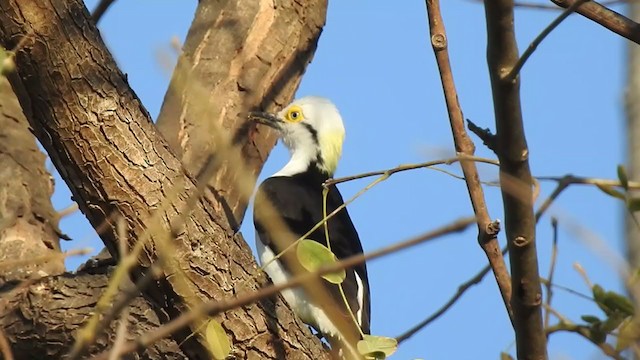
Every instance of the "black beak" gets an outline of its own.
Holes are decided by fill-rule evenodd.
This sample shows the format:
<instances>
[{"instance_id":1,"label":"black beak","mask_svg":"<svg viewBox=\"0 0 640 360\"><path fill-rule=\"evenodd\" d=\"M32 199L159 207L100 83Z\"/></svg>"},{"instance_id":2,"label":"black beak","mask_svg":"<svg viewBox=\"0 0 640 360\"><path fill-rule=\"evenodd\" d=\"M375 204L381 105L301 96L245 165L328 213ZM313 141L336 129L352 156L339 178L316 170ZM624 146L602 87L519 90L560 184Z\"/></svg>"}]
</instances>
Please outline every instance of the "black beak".
<instances>
[{"instance_id":1,"label":"black beak","mask_svg":"<svg viewBox=\"0 0 640 360\"><path fill-rule=\"evenodd\" d=\"M250 112L248 118L251 120L255 121L260 124L266 125L275 129L280 129L280 124L281 126L282 121L273 114L265 112Z\"/></svg>"}]
</instances>

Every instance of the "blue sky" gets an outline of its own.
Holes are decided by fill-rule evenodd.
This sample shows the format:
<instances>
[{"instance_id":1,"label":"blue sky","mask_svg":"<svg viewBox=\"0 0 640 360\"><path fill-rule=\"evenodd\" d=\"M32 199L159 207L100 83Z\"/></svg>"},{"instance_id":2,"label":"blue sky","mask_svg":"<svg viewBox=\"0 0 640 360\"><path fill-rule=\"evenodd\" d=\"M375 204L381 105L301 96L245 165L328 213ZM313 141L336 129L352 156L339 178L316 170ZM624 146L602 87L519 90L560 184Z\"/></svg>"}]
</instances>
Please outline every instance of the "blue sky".
<instances>
[{"instance_id":1,"label":"blue sky","mask_svg":"<svg viewBox=\"0 0 640 360\"><path fill-rule=\"evenodd\" d=\"M329 97L338 105L346 124L347 136L343 156L336 177L412 163L445 158L454 153L440 81L430 44L424 1L331 1L326 25L315 56L304 77L297 96L318 95ZM615 165L624 161L623 97L626 41L578 15L571 16L543 42L522 71L522 104L534 175L544 176L572 174L615 179ZM458 288L487 262L477 243L474 229L369 263L369 273L372 289L372 333L395 337L439 308ZM366 250L376 249L466 216L472 213L464 182L432 170L420 170L394 175L348 207ZM155 119L170 79L170 72L159 59L169 54L171 37L184 38L192 18L196 1L117 1L100 24L101 33L132 86ZM551 211L560 221L559 253L555 282L586 294L590 292L572 266L574 262L581 263L593 281L609 289L620 289L620 279L603 247L619 254L622 247L622 210L618 203L592 187L574 186L563 193ZM513 334L493 279L489 276L479 285L471 289L448 313L402 345L393 359L496 359L501 351L514 352ZM442 6L453 70L464 115L481 126L494 128L490 86L486 67L484 10L479 2L468 0L446 0ZM552 336L548 350L552 359L602 359L599 350L574 334L559 334ZM520 9L516 13L517 37L521 51L560 12ZM98 237L79 212L63 220L60 227L75 240L64 244L65 248L102 247ZM553 307L576 322L582 314L600 314L594 303L556 289ZM551 237L550 219L547 214L537 227L541 274L546 275L549 264ZM279 144L266 164L261 179L277 171L287 160L287 151ZM499 189L485 188L491 217L504 219ZM60 177L53 203L58 210L67 207L72 200ZM369 182L365 180L340 185L344 197L349 198ZM495 180L498 172L489 166L479 166L482 180ZM246 220L241 230L253 247L252 223ZM553 190L555 183L542 183L541 200ZM494 156L475 139L479 156ZM571 229L576 226L590 234L591 243ZM69 259L68 266L73 269L82 259ZM460 172L455 165L447 170ZM96 1L88 1L91 10Z\"/></svg>"}]
</instances>

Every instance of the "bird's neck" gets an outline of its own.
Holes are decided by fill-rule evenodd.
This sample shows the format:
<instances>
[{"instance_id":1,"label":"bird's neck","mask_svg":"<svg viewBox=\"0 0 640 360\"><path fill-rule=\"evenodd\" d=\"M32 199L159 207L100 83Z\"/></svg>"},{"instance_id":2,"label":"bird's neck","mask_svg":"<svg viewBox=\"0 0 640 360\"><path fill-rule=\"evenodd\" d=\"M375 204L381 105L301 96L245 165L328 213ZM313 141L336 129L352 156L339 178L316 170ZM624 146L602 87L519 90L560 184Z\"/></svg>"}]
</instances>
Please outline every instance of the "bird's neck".
<instances>
[{"instance_id":1,"label":"bird's neck","mask_svg":"<svg viewBox=\"0 0 640 360\"><path fill-rule=\"evenodd\" d=\"M309 175L316 181L322 183L333 175L325 170L322 163L322 159L317 151L297 149L299 150L293 152L290 160L284 167L273 175L273 177L284 176Z\"/></svg>"}]
</instances>

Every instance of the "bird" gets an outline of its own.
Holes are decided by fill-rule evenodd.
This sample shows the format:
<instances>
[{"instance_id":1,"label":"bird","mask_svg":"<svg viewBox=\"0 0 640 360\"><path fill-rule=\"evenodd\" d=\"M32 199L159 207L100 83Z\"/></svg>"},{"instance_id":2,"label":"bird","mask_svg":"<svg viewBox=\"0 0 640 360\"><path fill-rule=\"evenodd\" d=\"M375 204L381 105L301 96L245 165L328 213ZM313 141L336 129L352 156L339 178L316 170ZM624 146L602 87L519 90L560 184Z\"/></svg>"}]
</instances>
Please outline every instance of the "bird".
<instances>
[{"instance_id":1,"label":"bird","mask_svg":"<svg viewBox=\"0 0 640 360\"><path fill-rule=\"evenodd\" d=\"M254 111L248 116L258 123L275 129L290 153L290 158L286 165L259 185L254 202L254 223L256 231L256 244L259 260L274 284L286 283L292 276L292 265L296 260L295 256L289 255L292 251L285 252L285 262L281 257L274 260L275 256L288 248L291 243L304 235L323 219L323 183L334 176L342 152L345 130L342 118L336 106L327 97L307 96L294 101L275 114ZM345 279L341 284L350 313L345 304L338 285L323 279L319 280L331 300L332 310L320 304L302 288L291 288L282 291L282 295L297 316L304 322L312 327L334 347L334 343L360 340L364 334L370 334L370 291L366 264L364 262L347 270ZM357 231L345 207L327 222L329 248L339 260L364 252ZM329 214L345 203L336 185L329 185L325 214ZM310 234L307 239L316 241L326 246L327 241L323 225ZM281 218L290 233L288 237L281 230L269 231L268 226ZM347 329L339 328L331 318L331 311L341 316L343 321L351 327ZM269 208L260 214L260 209Z\"/></svg>"}]
</instances>

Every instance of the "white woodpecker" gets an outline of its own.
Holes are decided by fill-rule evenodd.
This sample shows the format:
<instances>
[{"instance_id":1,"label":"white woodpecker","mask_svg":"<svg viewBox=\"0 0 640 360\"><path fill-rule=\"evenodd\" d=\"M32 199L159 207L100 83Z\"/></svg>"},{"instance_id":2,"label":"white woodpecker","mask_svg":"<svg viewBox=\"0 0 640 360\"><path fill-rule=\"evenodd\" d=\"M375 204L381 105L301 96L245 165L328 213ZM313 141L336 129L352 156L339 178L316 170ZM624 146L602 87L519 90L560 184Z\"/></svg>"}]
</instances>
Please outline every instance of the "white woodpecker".
<instances>
[{"instance_id":1,"label":"white woodpecker","mask_svg":"<svg viewBox=\"0 0 640 360\"><path fill-rule=\"evenodd\" d=\"M334 104L326 98L310 96L294 101L277 114L251 113L250 117L260 123L276 129L291 155L289 162L279 171L264 181L258 189L255 202L254 219L257 246L260 262L267 265L265 270L275 284L285 283L292 277L291 263L296 257L287 257L286 261L272 260L296 239L301 237L323 219L323 183L334 175L341 154L345 131L342 118ZM361 339L361 333L370 334L370 295L366 264L362 264L346 271L346 279L341 283L350 311L346 306L338 285L322 280L322 285L333 300L333 313L338 313L346 323L353 325L355 320L361 331L339 329L330 319L329 312L301 288L285 289L282 294L297 316L312 327L333 344L332 340ZM358 234L345 207L328 221L329 240L325 237L324 227L320 227L310 234L307 238L328 246L339 260L363 252ZM343 204L343 198L335 185L331 185L327 196L326 213L330 213ZM268 228L267 224L275 220L276 216L281 218L292 234L285 236L274 235ZM265 206L265 202L269 202L271 211L263 211L258 217L257 212Z\"/></svg>"}]
</instances>

